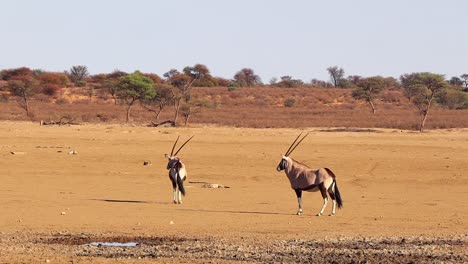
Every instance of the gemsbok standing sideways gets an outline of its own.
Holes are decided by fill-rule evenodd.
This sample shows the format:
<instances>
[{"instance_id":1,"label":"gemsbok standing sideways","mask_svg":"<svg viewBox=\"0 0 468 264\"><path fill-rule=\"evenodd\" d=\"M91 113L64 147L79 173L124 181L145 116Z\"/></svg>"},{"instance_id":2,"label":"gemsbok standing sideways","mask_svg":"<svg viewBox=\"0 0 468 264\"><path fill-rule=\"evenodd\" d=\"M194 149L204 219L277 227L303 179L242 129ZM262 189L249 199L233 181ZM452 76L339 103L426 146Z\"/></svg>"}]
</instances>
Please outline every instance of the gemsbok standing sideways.
<instances>
[{"instance_id":1,"label":"gemsbok standing sideways","mask_svg":"<svg viewBox=\"0 0 468 264\"><path fill-rule=\"evenodd\" d=\"M285 170L286 175L291 183L291 187L295 190L297 196L299 207L297 215L301 215L303 211L302 208L302 191L315 192L320 190L322 196L324 201L323 206L317 216L321 216L323 213L328 202L327 191L333 201L333 206L332 211L328 216L333 216L336 211L336 204L338 204L338 208L342 208L343 203L336 181L336 175L328 168L322 168L315 170L311 169L306 165L292 159L289 156L302 141L307 137L309 132L298 141L303 132L301 132L288 149L277 167L277 171Z\"/></svg>"},{"instance_id":2,"label":"gemsbok standing sideways","mask_svg":"<svg viewBox=\"0 0 468 264\"><path fill-rule=\"evenodd\" d=\"M176 204L182 204L182 196L186 194L183 184L187 177L187 171L185 166L177 155L179 152L194 136L191 137L181 145L181 146L175 153L173 152L180 137L179 135L172 148L170 155L166 154L165 155L168 160L167 168L169 171L169 177L172 183L173 189L173 202Z\"/></svg>"}]
</instances>

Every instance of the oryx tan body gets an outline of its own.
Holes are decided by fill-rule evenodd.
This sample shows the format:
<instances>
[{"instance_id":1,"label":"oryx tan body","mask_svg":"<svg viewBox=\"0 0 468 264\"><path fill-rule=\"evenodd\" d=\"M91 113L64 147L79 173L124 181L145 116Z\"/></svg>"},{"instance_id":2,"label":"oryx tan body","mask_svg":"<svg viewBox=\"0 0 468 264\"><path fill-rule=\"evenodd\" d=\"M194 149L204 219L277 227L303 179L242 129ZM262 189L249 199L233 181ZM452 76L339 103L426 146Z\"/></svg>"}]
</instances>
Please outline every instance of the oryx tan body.
<instances>
[{"instance_id":1,"label":"oryx tan body","mask_svg":"<svg viewBox=\"0 0 468 264\"><path fill-rule=\"evenodd\" d=\"M287 165L285 169L285 172L291 184L291 188L295 190L298 189L304 190L313 187L313 188L306 191L318 191L318 185L324 182L327 188L333 183L333 178L328 172L325 168L322 168L314 170L310 168L306 165L299 162L289 157L284 157L287 161Z\"/></svg>"},{"instance_id":2,"label":"oryx tan body","mask_svg":"<svg viewBox=\"0 0 468 264\"><path fill-rule=\"evenodd\" d=\"M336 182L336 176L331 170L327 168L311 169L306 165L292 159L289 156L292 152L302 141L308 134L307 134L294 146L296 142L302 134L302 132L291 145L287 152L282 158L277 168L278 171L284 170L286 175L290 181L291 187L296 193L298 199L299 209L297 213L298 215L302 214L302 191L313 192L320 191L324 201L321 211L316 215L321 216L328 202L327 192L329 194L333 202L333 207L330 216L334 215L336 212L336 204L340 209L342 206L342 200Z\"/></svg>"}]
</instances>

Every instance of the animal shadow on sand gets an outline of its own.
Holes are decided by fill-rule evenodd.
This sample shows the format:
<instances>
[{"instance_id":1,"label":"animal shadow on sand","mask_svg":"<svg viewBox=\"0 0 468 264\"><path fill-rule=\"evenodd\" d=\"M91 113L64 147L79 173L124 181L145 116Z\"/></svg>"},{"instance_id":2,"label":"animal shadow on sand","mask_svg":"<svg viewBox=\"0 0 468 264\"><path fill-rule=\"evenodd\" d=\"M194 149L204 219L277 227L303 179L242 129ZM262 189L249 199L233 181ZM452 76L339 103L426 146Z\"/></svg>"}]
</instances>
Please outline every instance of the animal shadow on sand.
<instances>
[{"instance_id":1,"label":"animal shadow on sand","mask_svg":"<svg viewBox=\"0 0 468 264\"><path fill-rule=\"evenodd\" d=\"M88 199L91 200L104 202L111 203L136 203L134 204L144 203L151 204L149 203L156 204L171 204L173 203L165 202L152 201L136 200L116 199Z\"/></svg>"},{"instance_id":2,"label":"animal shadow on sand","mask_svg":"<svg viewBox=\"0 0 468 264\"><path fill-rule=\"evenodd\" d=\"M251 211L231 210L219 210L199 209L192 209L184 208L180 208L176 210L178 210L182 211L197 212L219 213L223 213L240 214L250 214L269 215L288 215L286 216L292 215L296 215L294 214L283 213L271 212Z\"/></svg>"}]
</instances>

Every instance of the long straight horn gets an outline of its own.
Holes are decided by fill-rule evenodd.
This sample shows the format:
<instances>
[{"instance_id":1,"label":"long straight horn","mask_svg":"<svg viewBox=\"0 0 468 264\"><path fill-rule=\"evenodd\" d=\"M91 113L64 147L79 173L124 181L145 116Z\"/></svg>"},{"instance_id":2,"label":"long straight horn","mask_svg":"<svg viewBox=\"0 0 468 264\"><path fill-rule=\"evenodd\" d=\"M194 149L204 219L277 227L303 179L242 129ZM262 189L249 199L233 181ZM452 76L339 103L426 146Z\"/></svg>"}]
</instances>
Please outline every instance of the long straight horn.
<instances>
[{"instance_id":1,"label":"long straight horn","mask_svg":"<svg viewBox=\"0 0 468 264\"><path fill-rule=\"evenodd\" d=\"M288 156L289 154L289 152L293 146L302 134L304 132L302 131L297 137L294 141L290 146L287 151L286 150L285 156Z\"/></svg>"},{"instance_id":2,"label":"long straight horn","mask_svg":"<svg viewBox=\"0 0 468 264\"><path fill-rule=\"evenodd\" d=\"M184 142L174 155L175 157L183 147L195 136L193 134L193 136L189 138L186 142Z\"/></svg>"},{"instance_id":3,"label":"long straight horn","mask_svg":"<svg viewBox=\"0 0 468 264\"><path fill-rule=\"evenodd\" d=\"M303 136L301 140L299 140L299 141L292 149L289 154L291 154L300 143L310 134L308 132L304 137Z\"/></svg>"},{"instance_id":4,"label":"long straight horn","mask_svg":"<svg viewBox=\"0 0 468 264\"><path fill-rule=\"evenodd\" d=\"M173 146L171 151L171 155L169 156L173 156L173 153L177 143L180 137L179 135L175 142Z\"/></svg>"}]
</instances>

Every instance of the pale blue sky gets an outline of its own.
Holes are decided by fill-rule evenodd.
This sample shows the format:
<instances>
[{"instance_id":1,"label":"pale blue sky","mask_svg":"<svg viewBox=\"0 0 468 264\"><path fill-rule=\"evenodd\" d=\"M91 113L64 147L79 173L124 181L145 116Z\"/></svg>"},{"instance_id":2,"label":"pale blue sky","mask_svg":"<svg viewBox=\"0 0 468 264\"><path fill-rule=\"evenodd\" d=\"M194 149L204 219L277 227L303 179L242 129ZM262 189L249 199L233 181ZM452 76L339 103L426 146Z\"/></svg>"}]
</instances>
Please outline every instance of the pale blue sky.
<instances>
[{"instance_id":1,"label":"pale blue sky","mask_svg":"<svg viewBox=\"0 0 468 264\"><path fill-rule=\"evenodd\" d=\"M468 1L460 0L385 0L345 0L325 1L303 0L169 0L165 1L135 0L82 0L78 1L58 0L2 0L0 4L0 69L24 66L52 71L64 71L77 64L87 65L92 74L109 72L118 69L129 72L137 70L162 74L172 68L181 69L185 66L201 63L207 65L214 76L230 78L243 67L250 67L266 82L275 77L290 75L308 82L313 78L328 80L326 67L336 65L343 67L347 75L378 75L398 77L402 73L425 71L441 73L449 77L468 72L467 60L468 56Z\"/></svg>"}]
</instances>

